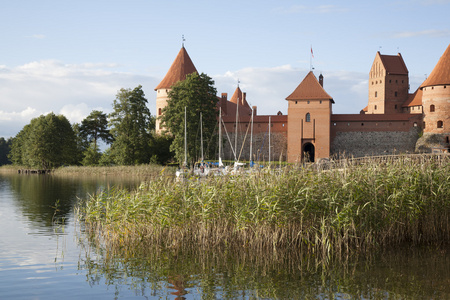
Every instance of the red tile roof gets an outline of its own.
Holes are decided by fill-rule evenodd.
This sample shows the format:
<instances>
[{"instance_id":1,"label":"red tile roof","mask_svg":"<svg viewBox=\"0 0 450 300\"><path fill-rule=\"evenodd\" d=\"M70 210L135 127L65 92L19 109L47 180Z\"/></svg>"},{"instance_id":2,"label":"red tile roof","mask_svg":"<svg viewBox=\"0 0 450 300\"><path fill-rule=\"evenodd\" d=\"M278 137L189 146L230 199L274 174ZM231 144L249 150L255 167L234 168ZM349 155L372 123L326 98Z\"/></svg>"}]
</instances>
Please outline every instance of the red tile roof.
<instances>
[{"instance_id":1,"label":"red tile roof","mask_svg":"<svg viewBox=\"0 0 450 300\"><path fill-rule=\"evenodd\" d=\"M408 100L406 102L401 106L404 107L421 106L422 104L422 95L423 93L421 89L419 87L413 94L409 94Z\"/></svg>"},{"instance_id":2,"label":"red tile roof","mask_svg":"<svg viewBox=\"0 0 450 300\"><path fill-rule=\"evenodd\" d=\"M441 57L428 78L424 81L420 87L421 88L429 86L440 85L446 85L450 84L450 45L449 45L444 53Z\"/></svg>"},{"instance_id":3,"label":"red tile roof","mask_svg":"<svg viewBox=\"0 0 450 300\"><path fill-rule=\"evenodd\" d=\"M230 100L230 102L237 104L239 100L239 105L242 106L250 107L246 100L246 96L245 95L238 86L235 91L233 95Z\"/></svg>"},{"instance_id":4,"label":"red tile roof","mask_svg":"<svg viewBox=\"0 0 450 300\"><path fill-rule=\"evenodd\" d=\"M323 88L320 84L312 71L310 71L303 80L297 87L285 100L330 100L334 103L332 98Z\"/></svg>"},{"instance_id":5,"label":"red tile roof","mask_svg":"<svg viewBox=\"0 0 450 300\"><path fill-rule=\"evenodd\" d=\"M168 89L172 87L176 83L179 81L185 80L186 75L193 73L197 71L185 48L182 47L167 73L162 81L158 85L154 90L163 89Z\"/></svg>"},{"instance_id":6,"label":"red tile roof","mask_svg":"<svg viewBox=\"0 0 450 300\"><path fill-rule=\"evenodd\" d=\"M388 75L389 74L402 75L406 75L408 74L408 70L400 53L398 53L398 55L380 55L381 60Z\"/></svg>"}]
</instances>

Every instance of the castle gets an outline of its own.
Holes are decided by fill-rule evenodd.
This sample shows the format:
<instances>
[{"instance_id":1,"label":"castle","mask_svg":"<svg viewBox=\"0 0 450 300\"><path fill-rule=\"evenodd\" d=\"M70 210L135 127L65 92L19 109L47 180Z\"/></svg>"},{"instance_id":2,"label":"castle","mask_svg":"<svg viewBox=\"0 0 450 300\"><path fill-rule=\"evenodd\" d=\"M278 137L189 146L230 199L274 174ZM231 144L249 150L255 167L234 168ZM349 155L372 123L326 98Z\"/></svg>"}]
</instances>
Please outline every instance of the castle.
<instances>
[{"instance_id":1,"label":"castle","mask_svg":"<svg viewBox=\"0 0 450 300\"><path fill-rule=\"evenodd\" d=\"M218 106L221 107L224 129L233 141L237 134L239 158L248 160L250 155L248 151L250 140L247 135L252 113L253 117L253 160L287 160L288 162L315 161L332 157L347 156L360 157L364 156L422 152L444 152L450 150L450 44L429 76L413 94L409 93L409 76L407 67L400 53L396 55L385 55L377 52L369 73L368 104L359 114L332 114L332 106L335 100L324 90L324 79L321 73L318 80L311 70L303 80L286 99L288 103L288 115L283 115L280 111L275 115L257 115L257 106L250 107L246 100L246 95L238 86L229 100L227 93L222 93L218 100ZM163 108L167 105L168 93L175 83L186 78L186 75L197 71L186 50L183 46L163 79L155 89L157 93L156 104L157 117L161 116ZM231 143L225 143L225 159L232 159ZM156 123L156 131L161 134L162 130L159 118Z\"/></svg>"}]
</instances>

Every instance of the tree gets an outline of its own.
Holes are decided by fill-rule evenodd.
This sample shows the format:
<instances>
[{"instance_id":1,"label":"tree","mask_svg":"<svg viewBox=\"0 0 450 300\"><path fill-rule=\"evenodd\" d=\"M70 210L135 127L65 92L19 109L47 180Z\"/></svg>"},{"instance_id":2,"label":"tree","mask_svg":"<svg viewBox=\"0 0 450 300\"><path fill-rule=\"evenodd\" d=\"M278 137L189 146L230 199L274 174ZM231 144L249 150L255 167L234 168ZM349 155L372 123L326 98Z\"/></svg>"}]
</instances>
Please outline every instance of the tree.
<instances>
[{"instance_id":1,"label":"tree","mask_svg":"<svg viewBox=\"0 0 450 300\"><path fill-rule=\"evenodd\" d=\"M128 89L121 89L116 96L113 105L114 110L109 116L109 123L111 127L111 133L114 140L111 146L111 154L116 164L127 165L140 164L149 162L151 153L149 147L151 136L152 125L150 111L147 106L147 101L140 85L132 90Z\"/></svg>"},{"instance_id":2,"label":"tree","mask_svg":"<svg viewBox=\"0 0 450 300\"><path fill-rule=\"evenodd\" d=\"M112 137L108 128L108 124L107 115L102 112L97 110L93 110L81 123L80 130L80 134L87 139L88 143L94 143L97 148L99 139L103 141L108 144L112 142Z\"/></svg>"},{"instance_id":3,"label":"tree","mask_svg":"<svg viewBox=\"0 0 450 300\"><path fill-rule=\"evenodd\" d=\"M47 169L60 166L64 164L71 164L75 162L76 154L76 148L75 135L71 125L67 118L62 115L56 115L52 112L47 115L32 119L30 123L23 128L13 140L11 151L10 159L16 164L32 167Z\"/></svg>"},{"instance_id":4,"label":"tree","mask_svg":"<svg viewBox=\"0 0 450 300\"><path fill-rule=\"evenodd\" d=\"M188 161L193 161L198 159L200 150L200 113L202 113L203 141L211 141L216 127L218 113L217 106L216 88L214 86L214 82L210 77L203 73L199 76L196 72L186 76L185 80L177 82L172 88L168 95L169 99L161 117L162 125L166 128L167 132L173 135L174 139L171 145L170 149L175 152L176 159L180 163L184 161L184 120L185 106L187 115L186 119L187 127L187 151Z\"/></svg>"},{"instance_id":5,"label":"tree","mask_svg":"<svg viewBox=\"0 0 450 300\"><path fill-rule=\"evenodd\" d=\"M11 162L8 158L10 152L10 148L12 141L11 139L5 140L2 136L0 139L0 166L3 165L10 164Z\"/></svg>"}]
</instances>

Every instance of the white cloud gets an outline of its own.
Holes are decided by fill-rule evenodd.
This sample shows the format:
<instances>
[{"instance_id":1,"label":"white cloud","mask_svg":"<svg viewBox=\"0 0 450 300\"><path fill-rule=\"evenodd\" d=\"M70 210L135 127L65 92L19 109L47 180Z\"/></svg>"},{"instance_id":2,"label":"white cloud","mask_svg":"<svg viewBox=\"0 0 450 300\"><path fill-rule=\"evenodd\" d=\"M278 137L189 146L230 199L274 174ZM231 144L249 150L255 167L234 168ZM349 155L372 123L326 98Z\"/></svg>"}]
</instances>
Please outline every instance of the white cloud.
<instances>
[{"instance_id":1,"label":"white cloud","mask_svg":"<svg viewBox=\"0 0 450 300\"><path fill-rule=\"evenodd\" d=\"M411 31L406 31L394 33L391 38L409 38L413 37L413 38L425 36L434 37L445 37L450 36L450 30L436 30L431 30Z\"/></svg>"},{"instance_id":2,"label":"white cloud","mask_svg":"<svg viewBox=\"0 0 450 300\"><path fill-rule=\"evenodd\" d=\"M310 13L316 14L320 14L339 13L348 11L348 9L334 5L320 5L316 6L298 5L293 5L289 7L278 7L275 11L282 14L297 14L302 13L307 14L305 13L312 14Z\"/></svg>"},{"instance_id":3,"label":"white cloud","mask_svg":"<svg viewBox=\"0 0 450 300\"><path fill-rule=\"evenodd\" d=\"M41 34L35 34L29 37L32 37L30 38L37 39L45 39L46 37L45 35Z\"/></svg>"},{"instance_id":4,"label":"white cloud","mask_svg":"<svg viewBox=\"0 0 450 300\"><path fill-rule=\"evenodd\" d=\"M111 111L113 101L120 88L133 88L141 84L147 95L150 111L155 112L155 95L152 88L161 80L153 77L133 74L118 71L119 64L106 64L102 63L66 64L53 60L42 60L32 62L12 68L0 65L0 137L6 137L15 136L31 119L47 112L52 111L64 114L72 122L79 122L94 109L101 110L107 113Z\"/></svg>"}]
</instances>

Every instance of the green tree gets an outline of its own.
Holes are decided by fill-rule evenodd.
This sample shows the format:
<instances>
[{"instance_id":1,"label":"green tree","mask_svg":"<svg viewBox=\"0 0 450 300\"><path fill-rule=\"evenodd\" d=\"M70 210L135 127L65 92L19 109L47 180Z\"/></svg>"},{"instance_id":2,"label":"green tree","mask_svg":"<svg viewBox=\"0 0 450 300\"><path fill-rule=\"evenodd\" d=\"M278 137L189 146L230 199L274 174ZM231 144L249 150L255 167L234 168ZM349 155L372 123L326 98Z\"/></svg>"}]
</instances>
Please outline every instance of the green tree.
<instances>
[{"instance_id":1,"label":"green tree","mask_svg":"<svg viewBox=\"0 0 450 300\"><path fill-rule=\"evenodd\" d=\"M0 166L3 165L10 164L11 162L8 157L10 152L10 149L12 141L11 139L6 140L2 137L0 137Z\"/></svg>"},{"instance_id":2,"label":"green tree","mask_svg":"<svg viewBox=\"0 0 450 300\"><path fill-rule=\"evenodd\" d=\"M108 144L112 142L112 136L108 128L108 124L107 115L102 112L97 110L93 110L81 123L79 127L79 136L80 142L83 146L82 157L82 165L98 165L101 155L98 144L99 140L103 141Z\"/></svg>"},{"instance_id":3,"label":"green tree","mask_svg":"<svg viewBox=\"0 0 450 300\"><path fill-rule=\"evenodd\" d=\"M81 123L80 130L80 134L87 139L88 143L94 143L97 148L98 144L98 140L101 140L108 144L112 142L112 137L108 128L108 124L107 115L102 112L97 110L93 110Z\"/></svg>"},{"instance_id":4,"label":"green tree","mask_svg":"<svg viewBox=\"0 0 450 300\"><path fill-rule=\"evenodd\" d=\"M76 165L82 164L82 163L85 153L89 147L89 143L86 138L81 132L80 126L81 127L80 123L76 123L72 125L73 132L74 131L76 146L74 160Z\"/></svg>"},{"instance_id":5,"label":"green tree","mask_svg":"<svg viewBox=\"0 0 450 300\"><path fill-rule=\"evenodd\" d=\"M151 142L150 147L152 155L151 162L159 164L166 164L173 160L174 156L174 152L169 149L173 141L173 136L169 135L154 135Z\"/></svg>"},{"instance_id":6,"label":"green tree","mask_svg":"<svg viewBox=\"0 0 450 300\"><path fill-rule=\"evenodd\" d=\"M64 164L71 164L75 162L76 154L76 146L75 135L71 125L65 116L49 113L48 115L39 117L31 120L30 124L26 125L18 134L14 139L11 148L11 153L10 157L13 163L31 167L46 169L60 166Z\"/></svg>"},{"instance_id":7,"label":"green tree","mask_svg":"<svg viewBox=\"0 0 450 300\"><path fill-rule=\"evenodd\" d=\"M152 122L150 111L147 106L147 100L140 85L133 89L121 89L116 96L113 105L114 110L109 116L109 123L111 127L111 133L114 140L111 146L111 155L116 164L125 165L148 163L150 159L151 154L149 146L151 139Z\"/></svg>"},{"instance_id":8,"label":"green tree","mask_svg":"<svg viewBox=\"0 0 450 300\"><path fill-rule=\"evenodd\" d=\"M198 160L200 151L200 113L202 113L203 141L212 141L218 117L217 104L218 100L216 96L217 92L212 79L203 73L199 76L196 72L186 76L186 79L178 82L174 85L169 93L169 99L166 106L163 110L163 114L161 118L161 122L168 132L173 135L174 139L171 145L170 149L175 152L175 156L178 162L182 163L184 160L184 140L185 106L187 115L186 120L187 126L187 150L188 162ZM213 151L212 146L209 150Z\"/></svg>"},{"instance_id":9,"label":"green tree","mask_svg":"<svg viewBox=\"0 0 450 300\"><path fill-rule=\"evenodd\" d=\"M82 165L87 166L98 165L102 156L101 152L99 151L98 146L94 143L96 142L92 142L89 147L85 150L83 154Z\"/></svg>"}]
</instances>

